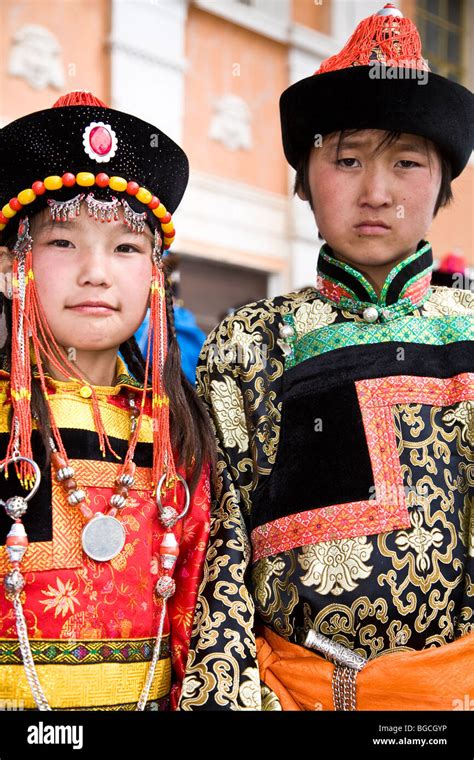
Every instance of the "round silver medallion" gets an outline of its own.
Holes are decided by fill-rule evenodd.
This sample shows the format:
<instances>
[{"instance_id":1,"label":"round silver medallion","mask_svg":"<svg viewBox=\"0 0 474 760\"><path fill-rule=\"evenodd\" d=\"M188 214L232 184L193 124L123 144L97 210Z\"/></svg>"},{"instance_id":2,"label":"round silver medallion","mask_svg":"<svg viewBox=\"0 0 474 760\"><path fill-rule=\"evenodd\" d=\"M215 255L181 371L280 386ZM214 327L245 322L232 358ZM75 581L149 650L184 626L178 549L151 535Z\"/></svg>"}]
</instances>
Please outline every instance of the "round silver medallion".
<instances>
[{"instance_id":1,"label":"round silver medallion","mask_svg":"<svg viewBox=\"0 0 474 760\"><path fill-rule=\"evenodd\" d=\"M82 533L82 546L84 551L91 559L104 562L112 559L119 554L125 544L126 536L124 528L120 521L113 517L97 513L84 527Z\"/></svg>"}]
</instances>

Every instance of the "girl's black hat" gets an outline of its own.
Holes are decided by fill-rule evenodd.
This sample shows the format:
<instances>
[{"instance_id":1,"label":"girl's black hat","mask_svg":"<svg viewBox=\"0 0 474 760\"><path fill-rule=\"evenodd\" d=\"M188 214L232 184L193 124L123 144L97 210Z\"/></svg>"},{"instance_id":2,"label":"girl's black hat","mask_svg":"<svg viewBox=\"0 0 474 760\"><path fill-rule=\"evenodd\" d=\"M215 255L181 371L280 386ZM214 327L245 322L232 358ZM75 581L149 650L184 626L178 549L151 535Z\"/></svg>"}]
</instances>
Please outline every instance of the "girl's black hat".
<instances>
[{"instance_id":1,"label":"girl's black hat","mask_svg":"<svg viewBox=\"0 0 474 760\"><path fill-rule=\"evenodd\" d=\"M64 96L51 108L29 114L12 122L0 130L0 232L4 240L15 232L19 217L33 214L45 207L48 198L53 197L57 200L68 200L81 192L92 192L99 200L110 200L112 196L125 197L134 211L146 211L148 220L153 227L163 223L169 227L163 231L166 238L173 237L172 223L169 217L178 207L188 182L189 170L188 160L183 150L160 129L132 115L111 109L89 93L79 92Z\"/></svg>"}]
</instances>

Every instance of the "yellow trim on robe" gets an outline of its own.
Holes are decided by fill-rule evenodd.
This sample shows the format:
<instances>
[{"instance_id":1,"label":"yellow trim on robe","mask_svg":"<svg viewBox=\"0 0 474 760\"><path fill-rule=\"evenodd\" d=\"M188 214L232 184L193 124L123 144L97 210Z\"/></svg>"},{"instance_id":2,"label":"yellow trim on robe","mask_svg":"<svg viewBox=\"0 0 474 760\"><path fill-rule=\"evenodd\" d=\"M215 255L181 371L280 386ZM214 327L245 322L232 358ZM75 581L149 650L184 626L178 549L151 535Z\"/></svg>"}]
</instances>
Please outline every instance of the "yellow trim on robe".
<instances>
[{"instance_id":1,"label":"yellow trim on robe","mask_svg":"<svg viewBox=\"0 0 474 760\"><path fill-rule=\"evenodd\" d=\"M48 396L48 400L53 411L55 421L59 428L74 428L88 431L96 432L91 399L82 397L79 392L82 385L77 381L64 382L55 380L48 377L48 384L55 388L55 393ZM113 405L106 401L107 396L117 396L120 392L122 387L133 388L125 383L112 386L92 386L96 391L100 413L107 435L128 441L130 437L130 418L129 411ZM153 443L152 418L147 415L143 415L138 442ZM8 414L10 404L4 404L3 409L0 415L0 433L9 433ZM125 363L117 356L116 371L116 376L128 375ZM9 376L5 379L0 379L0 398L6 399L6 389L10 382ZM142 392L141 388L135 388L137 404L140 403ZM34 429L37 423L33 422Z\"/></svg>"},{"instance_id":2,"label":"yellow trim on robe","mask_svg":"<svg viewBox=\"0 0 474 760\"><path fill-rule=\"evenodd\" d=\"M150 662L134 663L110 663L71 665L40 664L36 666L39 679L49 704L56 709L76 708L77 709L137 702L146 679ZM0 693L3 699L22 701L24 709L36 709L23 665L0 665ZM171 680L171 661L169 657L158 661L148 700L161 699L169 693Z\"/></svg>"}]
</instances>

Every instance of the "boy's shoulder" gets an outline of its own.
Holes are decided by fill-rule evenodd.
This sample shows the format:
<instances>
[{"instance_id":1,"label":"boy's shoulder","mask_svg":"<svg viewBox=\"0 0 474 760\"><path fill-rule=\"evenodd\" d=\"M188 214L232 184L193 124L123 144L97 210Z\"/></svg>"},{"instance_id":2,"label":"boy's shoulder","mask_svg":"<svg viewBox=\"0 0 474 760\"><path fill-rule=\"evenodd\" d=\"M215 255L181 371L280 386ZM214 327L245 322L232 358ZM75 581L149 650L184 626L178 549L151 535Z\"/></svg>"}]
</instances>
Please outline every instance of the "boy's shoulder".
<instances>
[{"instance_id":1,"label":"boy's shoulder","mask_svg":"<svg viewBox=\"0 0 474 760\"><path fill-rule=\"evenodd\" d=\"M432 292L423 305L423 314L427 316L474 316L474 291L443 286L432 286Z\"/></svg>"},{"instance_id":2,"label":"boy's shoulder","mask_svg":"<svg viewBox=\"0 0 474 760\"><path fill-rule=\"evenodd\" d=\"M227 351L238 345L244 350L251 350L252 346L263 346L276 347L279 337L279 332L285 316L291 314L298 338L313 330L333 324L337 320L338 310L333 304L320 297L319 292L312 286L270 298L261 299L240 307L221 321L209 334L204 344L202 354L210 349ZM431 293L421 308L421 316L426 317L460 316L469 317L474 316L474 293L469 290L439 286L432 286Z\"/></svg>"},{"instance_id":3,"label":"boy's shoulder","mask_svg":"<svg viewBox=\"0 0 474 760\"><path fill-rule=\"evenodd\" d=\"M234 339L245 333L250 334L259 333L263 337L267 334L278 332L285 316L289 315L293 317L298 334L304 333L311 329L331 323L336 319L337 313L336 308L321 299L317 290L313 286L269 298L265 298L242 306L226 317L216 326L207 338L207 342Z\"/></svg>"}]
</instances>

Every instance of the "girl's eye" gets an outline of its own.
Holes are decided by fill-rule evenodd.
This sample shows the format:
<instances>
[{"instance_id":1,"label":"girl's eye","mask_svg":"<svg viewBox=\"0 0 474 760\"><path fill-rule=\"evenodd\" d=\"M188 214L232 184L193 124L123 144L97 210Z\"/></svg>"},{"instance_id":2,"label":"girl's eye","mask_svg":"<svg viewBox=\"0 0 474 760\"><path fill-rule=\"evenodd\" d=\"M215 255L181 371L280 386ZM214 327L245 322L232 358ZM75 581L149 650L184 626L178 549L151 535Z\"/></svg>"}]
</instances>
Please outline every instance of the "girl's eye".
<instances>
[{"instance_id":1,"label":"girl's eye","mask_svg":"<svg viewBox=\"0 0 474 760\"><path fill-rule=\"evenodd\" d=\"M356 168L351 165L343 162L351 162L358 161L357 159L353 158L344 158L343 159L339 159L336 163L343 166L347 168Z\"/></svg>"},{"instance_id":2,"label":"girl's eye","mask_svg":"<svg viewBox=\"0 0 474 760\"><path fill-rule=\"evenodd\" d=\"M56 239L47 244L50 245L57 247L66 247L70 245L72 245L69 240L61 239Z\"/></svg>"},{"instance_id":3,"label":"girl's eye","mask_svg":"<svg viewBox=\"0 0 474 760\"><path fill-rule=\"evenodd\" d=\"M140 252L140 249L135 246L128 244L121 244L116 247L116 250L123 253L134 252ZM122 249L129 249L127 250L120 250Z\"/></svg>"},{"instance_id":4,"label":"girl's eye","mask_svg":"<svg viewBox=\"0 0 474 760\"><path fill-rule=\"evenodd\" d=\"M415 166L420 166L418 163L410 160L400 160L399 163L402 164L409 164ZM411 168L408 166L404 166L401 168Z\"/></svg>"}]
</instances>

